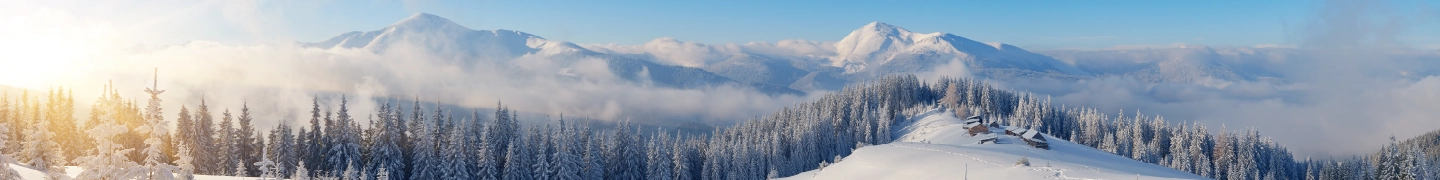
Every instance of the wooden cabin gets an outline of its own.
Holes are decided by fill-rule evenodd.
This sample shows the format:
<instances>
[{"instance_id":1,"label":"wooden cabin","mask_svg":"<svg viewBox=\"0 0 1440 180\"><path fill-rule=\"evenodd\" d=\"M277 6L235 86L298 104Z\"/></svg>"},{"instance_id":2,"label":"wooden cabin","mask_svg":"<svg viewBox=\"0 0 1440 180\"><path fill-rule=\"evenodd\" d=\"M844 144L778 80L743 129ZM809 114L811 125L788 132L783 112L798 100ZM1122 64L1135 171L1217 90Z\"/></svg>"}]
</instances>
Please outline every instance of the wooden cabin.
<instances>
[{"instance_id":1,"label":"wooden cabin","mask_svg":"<svg viewBox=\"0 0 1440 180\"><path fill-rule=\"evenodd\" d=\"M972 120L967 120L963 126L964 128L968 130L968 134L972 136L974 136L978 134L989 134L990 132L989 128L978 120L979 119L970 119Z\"/></svg>"},{"instance_id":2,"label":"wooden cabin","mask_svg":"<svg viewBox=\"0 0 1440 180\"><path fill-rule=\"evenodd\" d=\"M994 134L982 134L980 138L982 139L977 143L982 144L988 142L992 144L996 144L998 139L998 137Z\"/></svg>"},{"instance_id":3,"label":"wooden cabin","mask_svg":"<svg viewBox=\"0 0 1440 180\"><path fill-rule=\"evenodd\" d=\"M1043 135L1036 130L1029 130L1020 136L1023 141L1032 146L1037 148L1044 149L1048 149L1048 144L1045 139Z\"/></svg>"},{"instance_id":4,"label":"wooden cabin","mask_svg":"<svg viewBox=\"0 0 1440 180\"><path fill-rule=\"evenodd\" d=\"M1010 126L1005 129L1005 134L1007 135L1016 136L1020 136L1024 134L1027 129L1025 129L1013 126Z\"/></svg>"}]
</instances>

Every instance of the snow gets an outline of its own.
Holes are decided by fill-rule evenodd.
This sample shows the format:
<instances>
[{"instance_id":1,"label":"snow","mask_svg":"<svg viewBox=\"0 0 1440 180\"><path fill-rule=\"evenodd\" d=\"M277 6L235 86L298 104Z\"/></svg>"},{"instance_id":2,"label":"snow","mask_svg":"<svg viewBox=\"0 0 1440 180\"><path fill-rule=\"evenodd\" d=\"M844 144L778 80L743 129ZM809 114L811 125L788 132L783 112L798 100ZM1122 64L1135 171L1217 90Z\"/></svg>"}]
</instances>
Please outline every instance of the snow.
<instances>
[{"instance_id":1,"label":"snow","mask_svg":"<svg viewBox=\"0 0 1440 180\"><path fill-rule=\"evenodd\" d=\"M934 61L947 62L955 60L970 61L969 65L981 68L1013 68L1043 72L1054 72L1072 75L1091 75L1073 66L1050 57L1033 53L1014 46L1001 43L983 43L953 34L941 32L925 33L915 33L899 27L880 22L873 22L853 31L834 45L838 56L831 58L831 66L842 67L848 73L855 73L863 71L903 71L916 69L874 69L887 64L895 64L893 68L907 68L917 65L922 66L939 65L937 64L925 64L917 61Z\"/></svg>"},{"instance_id":2,"label":"snow","mask_svg":"<svg viewBox=\"0 0 1440 180\"><path fill-rule=\"evenodd\" d=\"M569 42L547 40L535 35L513 30L473 30L458 24L448 19L427 13L417 13L405 19L379 30L364 32L352 32L344 33L325 41L312 43L304 43L305 47L326 48L359 48L375 52L400 51L409 51L418 50L409 48L420 48L419 50L430 51L436 54L457 54L463 57L486 59L508 59L532 54L536 55L583 54L593 52Z\"/></svg>"},{"instance_id":3,"label":"snow","mask_svg":"<svg viewBox=\"0 0 1440 180\"><path fill-rule=\"evenodd\" d=\"M1017 137L1004 135L1001 127L991 131L999 140L994 144L977 144L988 135L969 136L961 125L963 121L947 110L935 109L914 117L898 131L896 143L863 147L857 150L852 155L821 169L806 172L783 179L1004 179L1207 179L1202 177L1156 165L1140 162L1042 134L1048 139L1051 150L1037 149L1027 145ZM1015 162L1023 158L1027 158L1032 166L1017 166Z\"/></svg>"},{"instance_id":4,"label":"snow","mask_svg":"<svg viewBox=\"0 0 1440 180\"><path fill-rule=\"evenodd\" d=\"M39 171L33 169L26 165L14 164L9 164L11 168L12 168L18 172L23 180L42 180L46 179L45 174ZM194 179L201 180L251 180L258 179L258 177L244 177L222 176L200 175L196 175ZM77 176L84 171L81 167L75 166L65 166L66 172L66 178L72 178Z\"/></svg>"}]
</instances>

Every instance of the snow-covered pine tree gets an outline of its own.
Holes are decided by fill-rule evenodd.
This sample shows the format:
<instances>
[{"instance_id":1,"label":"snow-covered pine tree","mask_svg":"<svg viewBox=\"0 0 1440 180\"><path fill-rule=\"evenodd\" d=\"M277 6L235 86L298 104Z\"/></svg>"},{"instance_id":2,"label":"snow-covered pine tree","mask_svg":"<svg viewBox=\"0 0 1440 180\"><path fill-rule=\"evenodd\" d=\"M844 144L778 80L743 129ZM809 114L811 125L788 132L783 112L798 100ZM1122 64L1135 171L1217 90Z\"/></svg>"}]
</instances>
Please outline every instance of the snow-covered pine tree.
<instances>
[{"instance_id":1,"label":"snow-covered pine tree","mask_svg":"<svg viewBox=\"0 0 1440 180\"><path fill-rule=\"evenodd\" d=\"M1376 165L1376 177L1379 179L1393 179L1397 180L1402 179L1406 179L1404 174L1408 174L1408 170L1403 164L1403 160L1398 149L1395 137L1391 135L1390 141L1387 145L1383 146L1380 154L1378 157Z\"/></svg>"},{"instance_id":2,"label":"snow-covered pine tree","mask_svg":"<svg viewBox=\"0 0 1440 180\"><path fill-rule=\"evenodd\" d=\"M61 153L61 157L60 161L61 165L71 165L70 161L74 160L85 155L93 146L90 136L86 135L83 129L76 126L76 120L73 115L75 111L74 106L73 92L68 90L63 87L56 89L52 89L49 94L46 106L44 119L49 122L48 127L53 134L52 141L56 142L56 150Z\"/></svg>"},{"instance_id":3,"label":"snow-covered pine tree","mask_svg":"<svg viewBox=\"0 0 1440 180\"><path fill-rule=\"evenodd\" d=\"M260 159L263 144L259 143L259 138L258 133L255 129L253 123L253 118L248 107L248 103L243 103L238 120L238 125L233 133L234 139L234 145L236 156L234 160L236 164L245 166L246 171L245 174L237 174L237 176L248 177L258 174L258 168L254 166L254 163L259 161Z\"/></svg>"},{"instance_id":4,"label":"snow-covered pine tree","mask_svg":"<svg viewBox=\"0 0 1440 180\"><path fill-rule=\"evenodd\" d=\"M489 148L483 148L489 146L488 141L482 140L478 152L477 161L479 164L474 178L484 180L495 180L501 178L501 171L496 168L498 163L496 159L492 158L492 154L497 154L489 150Z\"/></svg>"},{"instance_id":5,"label":"snow-covered pine tree","mask_svg":"<svg viewBox=\"0 0 1440 180\"><path fill-rule=\"evenodd\" d=\"M191 156L189 147L183 145L178 147L179 148L177 154L178 157L175 163L177 164L179 173L178 178L184 180L190 180L194 179L194 174L193 157Z\"/></svg>"},{"instance_id":6,"label":"snow-covered pine tree","mask_svg":"<svg viewBox=\"0 0 1440 180\"><path fill-rule=\"evenodd\" d=\"M389 170L385 167L381 166L379 170L378 168L375 178L376 177L375 179L380 180L385 180L392 179L390 175L390 170ZM298 179L291 179L294 180L300 180Z\"/></svg>"},{"instance_id":7,"label":"snow-covered pine tree","mask_svg":"<svg viewBox=\"0 0 1440 180\"><path fill-rule=\"evenodd\" d=\"M690 166L691 162L690 151L683 141L677 139L677 141L672 144L673 154L672 162L673 166L672 171L674 174L672 179L679 180L685 180L697 178L691 175L692 168Z\"/></svg>"},{"instance_id":8,"label":"snow-covered pine tree","mask_svg":"<svg viewBox=\"0 0 1440 180\"><path fill-rule=\"evenodd\" d=\"M192 118L195 118L192 132L196 133L188 137L193 143L189 145L192 149L192 155L195 157L196 174L222 174L231 169L223 169L218 157L223 155L217 153L217 145L214 140L214 119L212 114L209 110L206 100L202 97L201 102Z\"/></svg>"},{"instance_id":9,"label":"snow-covered pine tree","mask_svg":"<svg viewBox=\"0 0 1440 180\"><path fill-rule=\"evenodd\" d=\"M1113 153L1117 153L1118 147L1117 149L1116 140L1117 142L1116 137L1112 134L1105 134L1105 138L1102 141L1098 149L1102 150L1103 151Z\"/></svg>"},{"instance_id":10,"label":"snow-covered pine tree","mask_svg":"<svg viewBox=\"0 0 1440 180\"><path fill-rule=\"evenodd\" d=\"M127 132L127 128L118 124L113 115L116 106L120 106L123 100L118 97L109 96L104 92L92 109L92 116L95 117L93 124L84 134L89 134L91 139L95 144L96 149L91 155L78 158L74 162L86 170L77 176L78 179L137 179L147 177L148 170L131 161L126 155L135 149L126 148L112 141L117 135ZM105 91L112 91L108 87Z\"/></svg>"},{"instance_id":11,"label":"snow-covered pine tree","mask_svg":"<svg viewBox=\"0 0 1440 180\"><path fill-rule=\"evenodd\" d=\"M361 179L362 173L357 170L354 164L354 162L349 162L346 167L344 171L341 173L341 179L344 180L359 180Z\"/></svg>"},{"instance_id":12,"label":"snow-covered pine tree","mask_svg":"<svg viewBox=\"0 0 1440 180\"><path fill-rule=\"evenodd\" d=\"M156 82L151 88L143 90L150 96L144 116L145 124L136 131L147 135L144 141L146 147L141 153L147 157L144 161L145 165L149 170L149 179L158 180L165 180L174 179L173 172L174 167L166 163L170 161L170 156L164 153L161 148L165 146L165 136L168 134L169 124L163 117L161 104L162 100L157 96L165 91L158 89L158 76Z\"/></svg>"},{"instance_id":13,"label":"snow-covered pine tree","mask_svg":"<svg viewBox=\"0 0 1440 180\"><path fill-rule=\"evenodd\" d=\"M549 168L553 166L548 151L549 151L547 147L550 145L550 141L548 137L550 130L548 124L542 132L542 128L537 125L531 128L534 129L530 134L530 136L535 138L530 138L531 141L526 143L533 149L531 152L532 161L534 162L531 166L532 173L531 176L536 179L551 179L553 174Z\"/></svg>"},{"instance_id":14,"label":"snow-covered pine tree","mask_svg":"<svg viewBox=\"0 0 1440 180\"><path fill-rule=\"evenodd\" d=\"M299 160L296 155L295 148L296 144L294 134L292 134L290 125L286 123L282 123L271 131L271 136L270 146L267 147L271 154L269 158L276 159L276 167L279 169L277 177L288 177L294 172L285 167L292 167L296 166Z\"/></svg>"},{"instance_id":15,"label":"snow-covered pine tree","mask_svg":"<svg viewBox=\"0 0 1440 180\"><path fill-rule=\"evenodd\" d=\"M517 136L510 144L505 154L505 164L502 179L509 180L526 180L533 179L532 172L527 164L532 164L530 154L532 154L526 144L524 136Z\"/></svg>"},{"instance_id":16,"label":"snow-covered pine tree","mask_svg":"<svg viewBox=\"0 0 1440 180\"><path fill-rule=\"evenodd\" d=\"M610 137L614 139L610 143L614 143L611 147L610 153L615 153L606 160L608 169L606 174L606 178L627 179L641 179L645 177L645 157L644 146L638 142L640 138L628 121L621 123Z\"/></svg>"},{"instance_id":17,"label":"snow-covered pine tree","mask_svg":"<svg viewBox=\"0 0 1440 180\"><path fill-rule=\"evenodd\" d=\"M331 142L330 149L326 155L328 159L327 164L332 165L331 170L340 171L348 167L351 163L355 163L361 160L360 144L360 131L350 115L348 113L348 100L342 95L339 111L334 123L331 127L333 130L327 131L327 137L331 138Z\"/></svg>"},{"instance_id":18,"label":"snow-covered pine tree","mask_svg":"<svg viewBox=\"0 0 1440 180\"><path fill-rule=\"evenodd\" d=\"M237 164L232 166L235 168L232 174L237 177L247 177L249 176L248 171L249 171L245 165L239 163L244 163L242 162L236 161Z\"/></svg>"},{"instance_id":19,"label":"snow-covered pine tree","mask_svg":"<svg viewBox=\"0 0 1440 180\"><path fill-rule=\"evenodd\" d=\"M235 174L234 170L239 158L237 145L235 137L235 131L232 113L228 108L221 113L221 121L217 125L214 133L216 145L217 159L217 169L223 169L223 171L217 171L217 174L231 176Z\"/></svg>"},{"instance_id":20,"label":"snow-covered pine tree","mask_svg":"<svg viewBox=\"0 0 1440 180\"><path fill-rule=\"evenodd\" d=\"M963 118L968 115L963 109L969 109L961 107L962 96L964 96L960 93L956 83L950 83L946 86L943 98L939 100L941 104L951 109L955 110L957 116Z\"/></svg>"},{"instance_id":21,"label":"snow-covered pine tree","mask_svg":"<svg viewBox=\"0 0 1440 180\"><path fill-rule=\"evenodd\" d=\"M1189 146L1188 144L1190 141L1186 139L1188 134L1188 126L1182 126L1173 130L1172 136L1170 138L1170 149L1167 151L1171 153L1166 157L1171 160L1168 166L1174 169L1186 172L1193 172L1190 166L1194 164L1190 159Z\"/></svg>"},{"instance_id":22,"label":"snow-covered pine tree","mask_svg":"<svg viewBox=\"0 0 1440 180\"><path fill-rule=\"evenodd\" d=\"M409 177L413 180L418 180L437 179L442 178L443 175L439 167L443 162L435 149L437 143L432 126L429 124L431 120L420 117L420 119L413 119L418 123L410 128L414 128L412 136L416 142L414 149L414 159L412 163L412 170Z\"/></svg>"},{"instance_id":23,"label":"snow-covered pine tree","mask_svg":"<svg viewBox=\"0 0 1440 180\"><path fill-rule=\"evenodd\" d=\"M560 129L555 142L557 150L554 156L553 166L554 179L580 179L580 172L582 168L580 156L576 154L578 147L576 139L577 137L575 133L578 130L567 126L562 113L560 121Z\"/></svg>"},{"instance_id":24,"label":"snow-covered pine tree","mask_svg":"<svg viewBox=\"0 0 1440 180\"><path fill-rule=\"evenodd\" d=\"M294 168L296 169L295 173L294 173L290 176L290 180L308 180L312 179L307 172L308 172L308 170L305 166L305 165L304 161L300 161ZM383 171L383 166L382 169Z\"/></svg>"},{"instance_id":25,"label":"snow-covered pine tree","mask_svg":"<svg viewBox=\"0 0 1440 180\"><path fill-rule=\"evenodd\" d=\"M261 161L255 163L255 165L260 171L259 175L259 179L279 179L276 163L270 160L270 156L268 150L262 149L262 157Z\"/></svg>"},{"instance_id":26,"label":"snow-covered pine tree","mask_svg":"<svg viewBox=\"0 0 1440 180\"><path fill-rule=\"evenodd\" d=\"M485 126L484 136L482 141L487 145L483 147L482 152L487 152L481 155L490 160L493 167L494 176L498 178L503 178L502 172L506 170L505 166L508 161L506 155L510 146L509 143L518 136L513 131L519 128L513 124L512 117L509 113L509 110L501 104L497 104L493 120Z\"/></svg>"},{"instance_id":27,"label":"snow-covered pine tree","mask_svg":"<svg viewBox=\"0 0 1440 180\"><path fill-rule=\"evenodd\" d=\"M670 146L668 144L669 142L667 133L661 128L659 135L652 139L647 146L649 150L647 156L647 179L662 180L668 180L674 177L673 168L674 168L673 159L672 160L673 155L669 153Z\"/></svg>"},{"instance_id":28,"label":"snow-covered pine tree","mask_svg":"<svg viewBox=\"0 0 1440 180\"><path fill-rule=\"evenodd\" d=\"M18 172L12 168L9 164L16 163L16 160L12 158L9 154L4 153L0 153L0 166L0 176L0 180L17 180L21 178ZM10 134L9 123L0 123L0 149L8 149L9 142L11 142ZM8 104L7 100L0 100L0 103ZM0 107L0 110L4 110L9 107ZM0 116L5 116L5 114L0 114Z\"/></svg>"},{"instance_id":29,"label":"snow-covered pine tree","mask_svg":"<svg viewBox=\"0 0 1440 180\"><path fill-rule=\"evenodd\" d=\"M378 114L379 120L378 124L373 142L369 147L369 158L368 169L377 169L375 173L387 173L387 178L381 178L379 180L390 180L388 177L398 178L403 177L404 164L402 151L398 145L399 137L404 136L404 130L397 128L397 116L389 107L388 103L382 105Z\"/></svg>"},{"instance_id":30,"label":"snow-covered pine tree","mask_svg":"<svg viewBox=\"0 0 1440 180\"><path fill-rule=\"evenodd\" d=\"M1414 179L1434 179L1437 178L1432 176L1430 160L1420 149L1422 149L1417 145L1420 143L1408 143L1409 145L1407 153L1406 152L1407 159L1410 159L1410 167L1409 172Z\"/></svg>"},{"instance_id":31,"label":"snow-covered pine tree","mask_svg":"<svg viewBox=\"0 0 1440 180\"><path fill-rule=\"evenodd\" d=\"M605 157L603 154L601 144L604 143L603 138L598 136L597 136L587 138L587 144L586 142L585 152L581 177L583 179L602 179L606 176L604 175L606 169L604 161Z\"/></svg>"},{"instance_id":32,"label":"snow-covered pine tree","mask_svg":"<svg viewBox=\"0 0 1440 180\"><path fill-rule=\"evenodd\" d=\"M317 176L323 176L318 172L325 171L327 167L324 162L328 161L328 159L324 157L328 150L325 146L328 142L325 141L321 121L320 123L321 113L318 103L318 97L312 97L311 119L310 122L311 127L307 145L309 147L305 161L312 162L307 168L314 174Z\"/></svg>"},{"instance_id":33,"label":"snow-covered pine tree","mask_svg":"<svg viewBox=\"0 0 1440 180\"><path fill-rule=\"evenodd\" d=\"M36 118L36 120L28 130L25 136L25 146L20 155L22 159L26 160L26 164L37 170L45 173L52 178L63 176L64 171L62 164L63 157L57 146L60 146L52 140L55 135L47 128L50 122Z\"/></svg>"},{"instance_id":34,"label":"snow-covered pine tree","mask_svg":"<svg viewBox=\"0 0 1440 180\"><path fill-rule=\"evenodd\" d=\"M296 145L294 150L296 155L296 160L301 162L311 159L310 151L313 143L318 143L314 142L310 139L310 131L305 126L300 126L300 127L296 135ZM311 165L299 165L306 167L304 171L300 171L300 168L294 168L297 170L291 175L298 174L313 174L307 169L310 169Z\"/></svg>"},{"instance_id":35,"label":"snow-covered pine tree","mask_svg":"<svg viewBox=\"0 0 1440 180\"><path fill-rule=\"evenodd\" d=\"M445 143L442 155L447 158L443 159L446 167L442 170L446 179L470 179L474 178L471 161L475 154L471 153L473 149L467 143L465 131L466 127L451 128L445 137L449 140Z\"/></svg>"}]
</instances>

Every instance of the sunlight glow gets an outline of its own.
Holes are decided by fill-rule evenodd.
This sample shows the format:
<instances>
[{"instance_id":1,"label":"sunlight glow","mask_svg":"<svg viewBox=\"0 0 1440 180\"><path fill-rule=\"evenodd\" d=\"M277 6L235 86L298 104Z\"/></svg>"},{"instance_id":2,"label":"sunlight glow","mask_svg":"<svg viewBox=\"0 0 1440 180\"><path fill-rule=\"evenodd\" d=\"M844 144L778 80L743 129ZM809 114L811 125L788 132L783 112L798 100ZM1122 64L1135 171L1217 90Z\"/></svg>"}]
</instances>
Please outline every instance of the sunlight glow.
<instances>
[{"instance_id":1,"label":"sunlight glow","mask_svg":"<svg viewBox=\"0 0 1440 180\"><path fill-rule=\"evenodd\" d=\"M113 31L102 24L80 22L65 12L41 8L28 12L12 14L0 20L0 84L25 88L40 88L61 83L70 77L77 77L85 63L95 61L108 45L113 44Z\"/></svg>"}]
</instances>

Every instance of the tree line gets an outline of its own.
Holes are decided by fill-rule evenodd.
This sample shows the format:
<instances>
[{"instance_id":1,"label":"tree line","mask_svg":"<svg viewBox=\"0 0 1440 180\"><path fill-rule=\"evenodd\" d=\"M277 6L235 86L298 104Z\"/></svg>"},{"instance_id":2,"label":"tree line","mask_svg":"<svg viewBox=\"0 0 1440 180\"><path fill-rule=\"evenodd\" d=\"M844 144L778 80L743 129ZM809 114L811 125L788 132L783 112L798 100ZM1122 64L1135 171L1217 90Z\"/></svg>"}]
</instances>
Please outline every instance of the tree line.
<instances>
[{"instance_id":1,"label":"tree line","mask_svg":"<svg viewBox=\"0 0 1440 180\"><path fill-rule=\"evenodd\" d=\"M62 88L49 91L42 99L23 91L15 100L7 93L0 100L0 161L18 163L57 177L63 176L63 166L78 166L85 170L78 179L193 179L194 174L302 179L759 179L789 176L837 162L859 147L890 143L898 134L892 133L911 117L935 106L956 109L963 115L981 115L1005 125L1032 129L1121 156L1218 179L1434 179L1436 168L1419 148L1392 144L1376 155L1344 160L1298 160L1284 147L1250 129L1236 133L1223 128L1216 135L1197 123L1174 123L1138 113L1110 115L1091 108L1053 106L1048 99L1025 92L1001 89L980 80L965 78L944 78L928 83L906 74L855 84L810 102L793 105L733 126L698 135L673 134L663 129L649 133L623 121L615 128L594 128L592 121L561 118L538 122L520 123L518 113L497 102L495 111L457 110L422 105L418 99L410 104L383 103L371 114L356 116L350 114L349 99L340 96L337 108L321 107L327 99L313 98L308 122L282 123L266 131L257 129L248 104L241 104L238 111L212 109L204 100L168 115L160 105L163 91L153 87L145 90L149 96L143 108L133 99L125 99L110 85L91 107L90 118L75 118L72 92ZM14 179L15 173L7 167L0 171L0 179Z\"/></svg>"}]
</instances>

